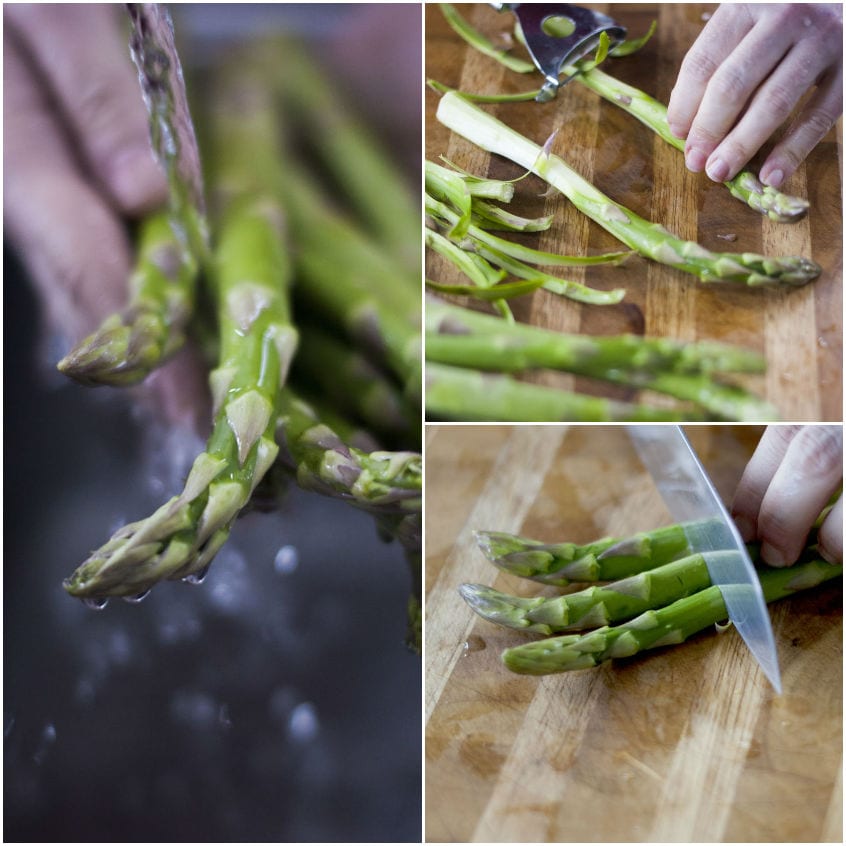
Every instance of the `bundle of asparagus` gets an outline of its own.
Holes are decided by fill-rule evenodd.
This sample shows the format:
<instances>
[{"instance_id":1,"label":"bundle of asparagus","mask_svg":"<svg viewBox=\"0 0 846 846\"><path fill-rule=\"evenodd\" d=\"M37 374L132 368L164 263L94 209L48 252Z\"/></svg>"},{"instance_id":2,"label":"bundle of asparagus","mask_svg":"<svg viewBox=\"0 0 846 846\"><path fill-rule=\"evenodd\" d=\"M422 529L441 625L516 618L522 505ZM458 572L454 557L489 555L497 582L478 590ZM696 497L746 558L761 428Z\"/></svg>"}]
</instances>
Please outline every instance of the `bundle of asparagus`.
<instances>
[{"instance_id":1,"label":"bundle of asparagus","mask_svg":"<svg viewBox=\"0 0 846 846\"><path fill-rule=\"evenodd\" d=\"M690 636L721 622L728 616L720 588L712 585L704 555L690 552L684 525L675 524L623 539L606 538L584 545L569 543L548 544L498 532L477 532L479 547L499 569L543 583L564 586L573 582L588 583L588 587L551 598L511 596L483 585L463 584L459 593L478 615L496 624L544 635L543 639L504 650L502 660L509 669L519 673L538 675L593 667L609 659L627 657L644 650L681 643ZM818 555L813 536L799 561L791 567L774 569L759 563L757 567L764 598L770 603L842 575L842 565L831 565ZM757 549L750 545L750 552L757 556Z\"/></svg>"},{"instance_id":2,"label":"bundle of asparagus","mask_svg":"<svg viewBox=\"0 0 846 846\"><path fill-rule=\"evenodd\" d=\"M139 244L138 264L165 294L145 297L145 309L130 308L119 317L125 333L99 331L84 343L86 360L108 361L108 367L87 367L85 381L94 384L122 384L133 380L112 375L129 372L140 379L175 346L158 343L158 355L144 355L141 369L136 352L150 325L170 327L177 312L180 326L214 342L209 374L214 420L205 451L197 457L181 492L148 517L121 528L65 581L66 591L99 607L113 595L136 599L164 578L198 582L227 538L238 514L281 473L306 489L340 499L373 515L379 533L402 544L413 574L407 642L419 651L421 465L420 448L420 302L409 266L419 246L419 222L412 191L302 50L269 42L238 51L199 79L193 104L210 201L208 253L182 238L178 243L193 266L200 266L198 299L211 303L213 316L190 309L195 298L175 297L180 281L164 271L152 235ZM321 135L327 109L342 137L357 139L355 146L325 147L320 172L296 151L299 130L309 138ZM377 171L384 190L393 197L393 214L362 216L362 198L349 177L360 176ZM142 228L165 240L179 237L171 225L176 213L172 194L169 213L158 213ZM321 185L335 182L333 199Z\"/></svg>"}]
</instances>

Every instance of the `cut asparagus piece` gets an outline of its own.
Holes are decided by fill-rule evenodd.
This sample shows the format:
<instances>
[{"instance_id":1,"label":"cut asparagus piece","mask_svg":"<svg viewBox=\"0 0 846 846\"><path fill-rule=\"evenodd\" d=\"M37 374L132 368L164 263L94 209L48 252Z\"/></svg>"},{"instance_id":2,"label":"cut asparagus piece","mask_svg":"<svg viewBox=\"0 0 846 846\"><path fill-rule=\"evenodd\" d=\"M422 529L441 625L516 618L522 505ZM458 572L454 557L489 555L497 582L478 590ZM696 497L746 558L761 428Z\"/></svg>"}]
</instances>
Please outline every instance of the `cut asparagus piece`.
<instances>
[{"instance_id":1,"label":"cut asparagus piece","mask_svg":"<svg viewBox=\"0 0 846 846\"><path fill-rule=\"evenodd\" d=\"M485 585L463 584L459 589L462 596L474 611L487 620L505 626L547 635L603 626L631 618L648 610L662 607L712 585L705 558L697 553L606 585L594 585L581 591L552 598L509 596ZM712 556L732 556L736 553L712 553Z\"/></svg>"},{"instance_id":2,"label":"cut asparagus piece","mask_svg":"<svg viewBox=\"0 0 846 846\"><path fill-rule=\"evenodd\" d=\"M548 421L593 422L623 421L638 422L662 422L698 418L698 414L606 399L518 381L507 376L485 373L465 368L427 362L425 381L425 402L428 419L525 422Z\"/></svg>"},{"instance_id":3,"label":"cut asparagus piece","mask_svg":"<svg viewBox=\"0 0 846 846\"><path fill-rule=\"evenodd\" d=\"M503 571L549 585L565 586L573 582L613 581L633 576L688 556L691 552L685 524L675 524L623 538L603 538L587 544L576 544L568 542L550 544L507 533L492 531L476 531L477 543L488 559Z\"/></svg>"},{"instance_id":4,"label":"cut asparagus piece","mask_svg":"<svg viewBox=\"0 0 846 846\"><path fill-rule=\"evenodd\" d=\"M58 369L80 383L93 386L102 385L120 386L134 384L142 380L156 367L184 344L186 325L193 311L197 265L192 253L186 250L171 228L170 213L164 211L149 215L140 223L137 262L129 281L129 303L121 312L112 315L57 364Z\"/></svg>"},{"instance_id":5,"label":"cut asparagus piece","mask_svg":"<svg viewBox=\"0 0 846 846\"><path fill-rule=\"evenodd\" d=\"M720 588L712 586L658 609L649 610L628 622L612 627L604 626L583 635L565 635L536 641L505 650L502 654L503 663L514 672L537 675L590 668L610 659L628 657L648 649L681 643L694 634L726 619L728 615ZM758 573L766 602L773 602L842 575L842 565L833 565L821 560L813 560L785 568L761 568Z\"/></svg>"},{"instance_id":6,"label":"cut asparagus piece","mask_svg":"<svg viewBox=\"0 0 846 846\"><path fill-rule=\"evenodd\" d=\"M645 257L696 275L702 282L737 282L752 286L772 285L793 286L803 285L820 275L821 268L812 261L801 257L767 257L752 253L715 253L694 242L681 240L662 226L648 221L606 196L566 164L560 157L546 153L544 149L454 92L449 92L441 98L437 112L437 119L452 131L485 150L508 158L543 179L566 196L579 209L625 244Z\"/></svg>"}]
</instances>

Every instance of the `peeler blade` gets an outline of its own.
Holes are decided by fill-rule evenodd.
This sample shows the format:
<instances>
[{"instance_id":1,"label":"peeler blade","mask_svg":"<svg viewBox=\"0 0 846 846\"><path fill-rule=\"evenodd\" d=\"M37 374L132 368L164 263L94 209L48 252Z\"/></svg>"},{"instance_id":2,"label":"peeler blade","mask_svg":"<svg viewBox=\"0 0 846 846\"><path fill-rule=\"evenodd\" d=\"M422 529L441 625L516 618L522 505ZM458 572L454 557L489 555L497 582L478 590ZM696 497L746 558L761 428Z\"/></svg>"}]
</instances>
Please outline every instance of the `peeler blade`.
<instances>
[{"instance_id":1,"label":"peeler blade","mask_svg":"<svg viewBox=\"0 0 846 846\"><path fill-rule=\"evenodd\" d=\"M596 48L602 32L606 32L613 46L623 41L627 30L606 15L573 4L495 3L495 7L501 11L510 9L515 15L521 28L526 46L534 63L546 80L536 98L537 102L547 102L555 97L559 87L567 83L569 78L561 80L559 76L562 68L578 60Z\"/></svg>"}]
</instances>

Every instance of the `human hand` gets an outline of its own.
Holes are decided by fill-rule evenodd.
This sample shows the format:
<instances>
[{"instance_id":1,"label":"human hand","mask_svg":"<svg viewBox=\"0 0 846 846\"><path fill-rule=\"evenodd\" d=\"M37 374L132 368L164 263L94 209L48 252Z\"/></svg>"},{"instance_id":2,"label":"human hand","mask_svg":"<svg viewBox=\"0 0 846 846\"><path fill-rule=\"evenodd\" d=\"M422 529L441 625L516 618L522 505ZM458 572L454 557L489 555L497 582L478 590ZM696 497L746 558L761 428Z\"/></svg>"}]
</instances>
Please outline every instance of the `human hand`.
<instances>
[{"instance_id":1,"label":"human hand","mask_svg":"<svg viewBox=\"0 0 846 846\"><path fill-rule=\"evenodd\" d=\"M835 123L842 111L842 7L838 4L723 4L717 9L685 57L668 105L668 123L675 136L687 139L685 154L687 167L693 172L705 171L712 180L722 182L734 177L774 134L809 92L791 125L767 156L758 175L764 184L778 189Z\"/></svg>"},{"instance_id":2,"label":"human hand","mask_svg":"<svg viewBox=\"0 0 846 846\"><path fill-rule=\"evenodd\" d=\"M843 461L842 426L768 426L742 476L730 510L744 541L761 540L761 557L772 566L788 566L796 561L816 520L832 497L842 486ZM840 563L842 559L843 498L841 494L818 530L819 553L831 563Z\"/></svg>"},{"instance_id":3,"label":"human hand","mask_svg":"<svg viewBox=\"0 0 846 846\"><path fill-rule=\"evenodd\" d=\"M49 333L58 333L67 341L78 341L126 303L132 251L125 222L163 204L168 197L164 174L152 156L147 119L137 79L119 23L119 6L78 4L64 5L21 4L4 7L4 216L7 234L37 290ZM195 426L205 389L187 352L152 376L143 395L169 420Z\"/></svg>"}]
</instances>

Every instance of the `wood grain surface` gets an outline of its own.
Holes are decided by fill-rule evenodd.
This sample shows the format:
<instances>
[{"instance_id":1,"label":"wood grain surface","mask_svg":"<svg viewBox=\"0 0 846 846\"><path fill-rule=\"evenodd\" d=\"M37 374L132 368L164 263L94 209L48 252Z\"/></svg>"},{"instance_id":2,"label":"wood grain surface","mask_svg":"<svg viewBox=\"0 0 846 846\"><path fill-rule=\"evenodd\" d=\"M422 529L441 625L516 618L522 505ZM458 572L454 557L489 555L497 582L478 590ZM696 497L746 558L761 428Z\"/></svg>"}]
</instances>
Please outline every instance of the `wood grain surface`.
<instances>
[{"instance_id":1,"label":"wood grain surface","mask_svg":"<svg viewBox=\"0 0 846 846\"><path fill-rule=\"evenodd\" d=\"M512 301L517 319L562 331L596 334L634 333L688 340L715 339L758 350L767 357L767 375L745 379L744 384L772 402L783 420L826 421L842 420L842 246L840 125L831 131L786 185L786 192L808 197L812 209L804 220L790 225L771 222L730 196L725 188L686 170L682 155L629 115L574 81L563 88L551 104L515 103L484 107L541 145L557 127L559 131L553 151L612 198L679 235L717 251L809 256L822 266L823 274L814 282L797 290L755 289L723 284L705 285L689 274L636 257L622 266L567 270L567 276L600 289L626 288L626 298L616 306L584 306L542 290ZM683 57L701 29L711 5L662 3L658 4L588 4L625 24L632 38L645 32L653 19L658 21L657 33L641 52L608 62L603 69L667 103ZM539 87L540 76L516 74L467 46L448 27L435 3L426 7L426 75L448 86L476 93L519 92ZM547 196L543 182L534 176L518 181L514 208L530 215L555 214L555 226L531 243L541 249L568 254L592 254L619 249L619 242L553 191ZM510 179L520 174L519 168L497 157L492 157L445 129L435 118L438 95L426 91L426 156L435 162L442 156L475 174ZM512 26L513 17L493 10L488 4L461 4L461 12L497 44ZM628 392L564 375L544 372L527 377L535 381L620 398L632 398ZM459 282L458 274L436 256L429 261L428 276L443 282Z\"/></svg>"},{"instance_id":2,"label":"wood grain surface","mask_svg":"<svg viewBox=\"0 0 846 846\"><path fill-rule=\"evenodd\" d=\"M636 460L624 427L584 426L428 426L426 434L425 821L428 842L842 842L842 588L839 580L770 606L783 680L784 695L776 696L736 632L703 631L684 644L606 664L595 669L537 678L512 674L499 662L500 651L529 637L475 617L456 591L461 582L478 582L524 596L556 591L502 574L476 549L471 532L480 529L509 531L548 541L586 541L608 535L622 535L671 522L654 486ZM687 431L723 498L729 500L761 431L758 427L698 426Z\"/></svg>"}]
</instances>

